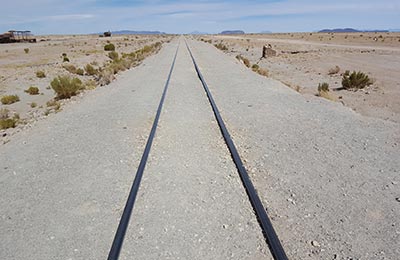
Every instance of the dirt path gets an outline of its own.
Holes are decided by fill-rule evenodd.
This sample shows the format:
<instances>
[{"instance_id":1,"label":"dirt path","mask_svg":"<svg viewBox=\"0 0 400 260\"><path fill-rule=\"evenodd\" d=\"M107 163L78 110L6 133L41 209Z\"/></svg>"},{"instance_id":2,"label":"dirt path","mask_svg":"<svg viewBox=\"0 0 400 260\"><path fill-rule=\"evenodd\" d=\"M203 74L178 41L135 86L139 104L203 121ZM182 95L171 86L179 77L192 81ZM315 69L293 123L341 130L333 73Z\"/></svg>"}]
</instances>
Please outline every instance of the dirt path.
<instances>
[{"instance_id":1,"label":"dirt path","mask_svg":"<svg viewBox=\"0 0 400 260\"><path fill-rule=\"evenodd\" d=\"M156 140L152 149L151 160L148 164L133 215L131 228L128 232L125 247L121 254L122 259L264 259L271 259L269 251L263 239L262 234L228 151L225 145L214 117L185 45L182 40L161 118Z\"/></svg>"}]
</instances>

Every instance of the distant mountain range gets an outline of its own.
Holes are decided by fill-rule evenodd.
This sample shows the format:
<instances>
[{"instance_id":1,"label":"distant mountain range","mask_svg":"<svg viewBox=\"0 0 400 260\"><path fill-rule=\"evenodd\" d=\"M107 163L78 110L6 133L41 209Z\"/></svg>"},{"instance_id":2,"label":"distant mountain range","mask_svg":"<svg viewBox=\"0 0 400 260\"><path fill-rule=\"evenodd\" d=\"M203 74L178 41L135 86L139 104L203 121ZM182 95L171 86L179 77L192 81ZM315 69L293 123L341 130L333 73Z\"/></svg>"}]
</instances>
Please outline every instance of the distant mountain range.
<instances>
[{"instance_id":1,"label":"distant mountain range","mask_svg":"<svg viewBox=\"0 0 400 260\"><path fill-rule=\"evenodd\" d=\"M111 33L114 35L119 35L136 34L140 35L147 34L155 35L162 34L166 34L165 32L155 31L140 31L124 30L120 30L118 31L112 31ZM104 34L102 33L104 32L100 33L98 34Z\"/></svg>"},{"instance_id":2,"label":"distant mountain range","mask_svg":"<svg viewBox=\"0 0 400 260\"><path fill-rule=\"evenodd\" d=\"M245 34L245 32L241 30L229 30L225 31L222 31L220 34L224 35L229 34Z\"/></svg>"},{"instance_id":3,"label":"distant mountain range","mask_svg":"<svg viewBox=\"0 0 400 260\"><path fill-rule=\"evenodd\" d=\"M389 30L359 30L351 28L338 28L334 29L324 29L317 32L322 33L344 33L361 32L389 32Z\"/></svg>"}]
</instances>

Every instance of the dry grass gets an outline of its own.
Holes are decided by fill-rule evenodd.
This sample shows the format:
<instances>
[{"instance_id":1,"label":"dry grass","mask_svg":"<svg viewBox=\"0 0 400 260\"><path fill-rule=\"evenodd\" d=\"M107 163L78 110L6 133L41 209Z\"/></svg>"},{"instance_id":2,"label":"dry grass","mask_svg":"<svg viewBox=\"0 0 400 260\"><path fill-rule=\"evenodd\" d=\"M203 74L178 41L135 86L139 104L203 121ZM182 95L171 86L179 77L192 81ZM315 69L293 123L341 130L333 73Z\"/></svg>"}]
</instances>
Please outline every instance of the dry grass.
<instances>
[{"instance_id":1,"label":"dry grass","mask_svg":"<svg viewBox=\"0 0 400 260\"><path fill-rule=\"evenodd\" d=\"M67 70L69 72L73 74L76 74L77 70L77 69L74 65L70 64L65 64L67 65L63 65L63 68Z\"/></svg>"},{"instance_id":2,"label":"dry grass","mask_svg":"<svg viewBox=\"0 0 400 260\"><path fill-rule=\"evenodd\" d=\"M16 95L6 95L2 97L0 101L1 101L2 104L7 105L15 103L19 101L20 100L18 96Z\"/></svg>"},{"instance_id":3,"label":"dry grass","mask_svg":"<svg viewBox=\"0 0 400 260\"><path fill-rule=\"evenodd\" d=\"M36 77L39 78L45 78L46 76L44 71L36 71Z\"/></svg>"},{"instance_id":4,"label":"dry grass","mask_svg":"<svg viewBox=\"0 0 400 260\"><path fill-rule=\"evenodd\" d=\"M85 67L86 74L91 76L93 75L97 75L98 72L91 64L87 64Z\"/></svg>"},{"instance_id":5,"label":"dry grass","mask_svg":"<svg viewBox=\"0 0 400 260\"><path fill-rule=\"evenodd\" d=\"M38 95L39 93L39 88L37 87L32 86L27 89L23 91L27 93L30 95Z\"/></svg>"},{"instance_id":6,"label":"dry grass","mask_svg":"<svg viewBox=\"0 0 400 260\"><path fill-rule=\"evenodd\" d=\"M18 114L14 114L14 115L12 118L11 116L8 109L3 109L0 109L0 129L5 129L17 127L16 126L19 119L19 115Z\"/></svg>"}]
</instances>

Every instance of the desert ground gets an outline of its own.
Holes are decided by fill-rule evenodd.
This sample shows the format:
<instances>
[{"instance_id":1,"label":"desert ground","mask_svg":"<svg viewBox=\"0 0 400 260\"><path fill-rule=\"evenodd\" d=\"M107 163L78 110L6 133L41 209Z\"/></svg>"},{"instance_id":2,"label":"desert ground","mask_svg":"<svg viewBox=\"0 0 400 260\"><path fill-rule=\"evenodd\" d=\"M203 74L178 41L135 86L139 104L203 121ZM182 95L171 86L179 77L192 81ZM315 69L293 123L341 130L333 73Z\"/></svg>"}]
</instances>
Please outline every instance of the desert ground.
<instances>
[{"instance_id":1,"label":"desert ground","mask_svg":"<svg viewBox=\"0 0 400 260\"><path fill-rule=\"evenodd\" d=\"M228 50L226 52L233 56L240 55L250 60L251 64L257 64L269 72L269 76L280 81L303 94L316 95L318 84L325 82L331 86L330 98L347 106L363 115L379 118L396 122L400 122L400 84L399 78L400 72L400 33L284 33L278 34L225 35L218 35L209 37L205 36L200 38L211 40L213 44L221 43L227 46ZM375 83L361 91L334 90L341 87L342 74L347 70L365 72ZM276 52L276 56L261 59L263 46L270 44ZM339 69L336 73L329 75L329 70L333 70L337 65Z\"/></svg>"},{"instance_id":2,"label":"desert ground","mask_svg":"<svg viewBox=\"0 0 400 260\"><path fill-rule=\"evenodd\" d=\"M85 87L80 93L81 97L85 92L105 84L114 79L115 75L100 75L113 60L109 56L110 51L105 51L104 46L110 43L114 44L120 58L125 53L131 53L158 42L163 43L170 40L172 36L130 35L120 35L109 37L100 37L96 35L71 35L67 36L36 36L38 43L24 43L0 44L0 97L7 95L15 95L19 96L19 101L12 104L0 104L0 109L7 109L10 115L18 114L20 118L16 128L2 129L2 142L8 142L9 136L24 128L29 128L34 122L62 109L62 105L71 101L57 100L55 93L50 84L53 79L61 75L66 75L72 78L79 78ZM39 94L31 95L25 92L30 86L39 88ZM94 68L95 73L90 74L84 69L88 63ZM36 75L43 71L44 76ZM64 56L68 58L68 62L64 61Z\"/></svg>"},{"instance_id":3,"label":"desert ground","mask_svg":"<svg viewBox=\"0 0 400 260\"><path fill-rule=\"evenodd\" d=\"M11 134L14 128L2 130L3 138L7 138L0 147L0 241L0 259L106 259L138 167L175 54L177 54L156 133L120 256L126 259L273 259L245 191L186 46L188 44L219 109L232 138L289 259L397 259L400 254L400 160L400 127L397 98L399 91L397 78L399 49L398 34L383 35L378 42L368 39L324 34L322 39L310 34L283 35L145 36L123 36L109 39L92 36L49 36L51 40L32 44L1 45L1 63L3 94L18 94L22 101L2 106L27 118L26 126ZM95 76L77 75L85 82L91 79L97 83L93 88L83 89L78 96L61 102L61 109L41 115L33 124L29 120L30 102L38 102L37 109L47 110L47 101L55 98L54 90L47 88L54 77L67 72L64 65L69 62L79 68L90 62L104 68L113 63L104 48L108 40L116 45L118 53L135 51L153 43L162 42L162 46L126 70L119 71L108 84L100 84ZM374 79L373 84L359 91L339 90L343 70L362 70ZM276 56L260 60L262 46L270 43L277 52ZM331 89L326 99L316 95L319 82L330 82ZM245 65L238 55L245 57L269 73L256 73ZM45 95L29 95L23 91L31 85L37 85ZM46 71L46 78L36 78L37 68ZM329 69L338 65L341 71L328 76ZM228 47L222 52L213 45L219 43ZM66 53L71 62L62 61L62 53ZM31 55L35 58L27 65L24 60Z\"/></svg>"}]
</instances>

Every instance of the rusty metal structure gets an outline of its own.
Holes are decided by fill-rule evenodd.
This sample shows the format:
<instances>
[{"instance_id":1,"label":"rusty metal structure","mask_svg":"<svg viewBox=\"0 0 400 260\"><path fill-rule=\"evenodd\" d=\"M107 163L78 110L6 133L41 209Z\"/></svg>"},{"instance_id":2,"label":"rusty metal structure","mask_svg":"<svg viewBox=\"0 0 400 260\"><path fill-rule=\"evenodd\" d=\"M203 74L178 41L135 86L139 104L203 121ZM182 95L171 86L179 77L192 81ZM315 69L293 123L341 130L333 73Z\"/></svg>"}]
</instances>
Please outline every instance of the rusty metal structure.
<instances>
[{"instance_id":1,"label":"rusty metal structure","mask_svg":"<svg viewBox=\"0 0 400 260\"><path fill-rule=\"evenodd\" d=\"M34 38L30 31L23 31L11 30L3 34L0 34L0 43L7 43L26 42L36 43L36 38Z\"/></svg>"}]
</instances>

